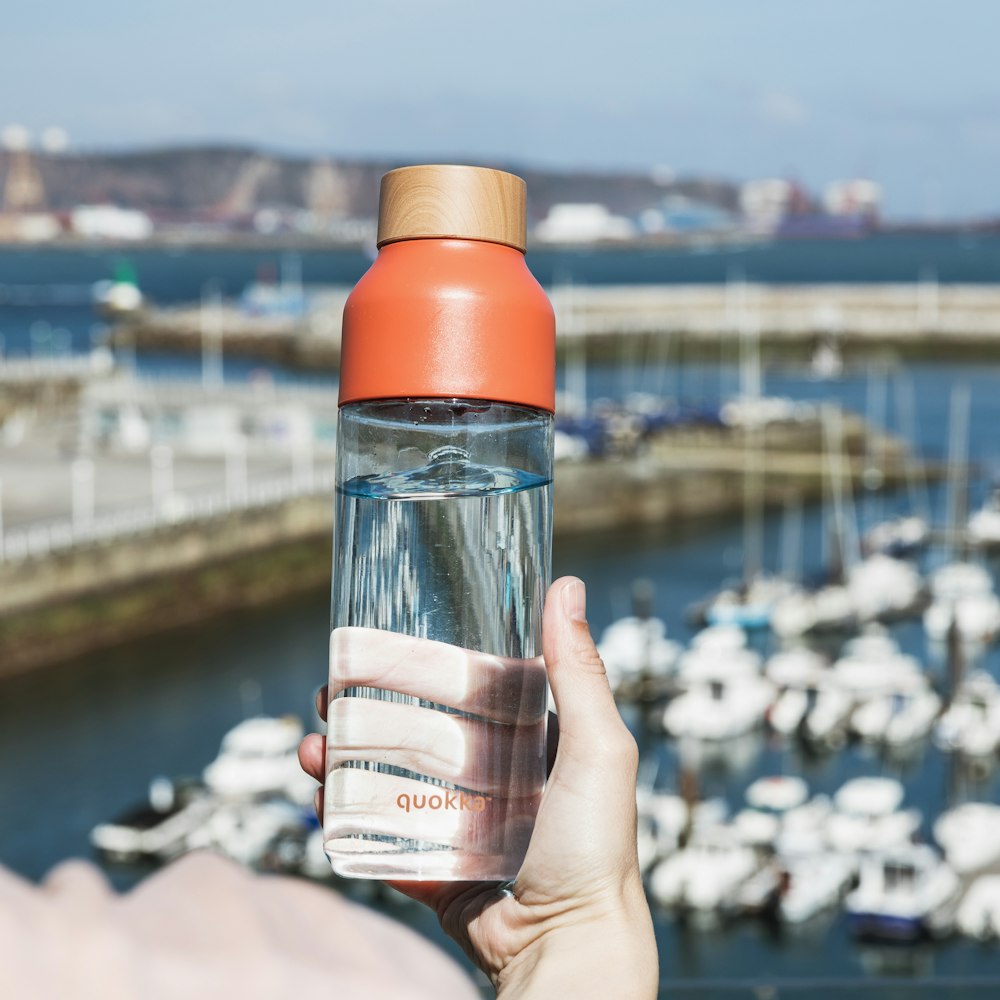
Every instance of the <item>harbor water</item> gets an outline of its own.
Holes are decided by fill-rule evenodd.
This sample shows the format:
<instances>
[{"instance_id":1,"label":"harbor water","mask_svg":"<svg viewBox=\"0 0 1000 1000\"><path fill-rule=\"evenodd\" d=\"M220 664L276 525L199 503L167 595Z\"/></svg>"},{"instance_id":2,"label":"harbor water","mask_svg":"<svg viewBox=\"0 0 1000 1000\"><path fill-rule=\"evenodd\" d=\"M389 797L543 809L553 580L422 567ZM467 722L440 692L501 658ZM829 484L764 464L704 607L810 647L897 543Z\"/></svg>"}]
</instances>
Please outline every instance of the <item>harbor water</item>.
<instances>
[{"instance_id":1,"label":"harbor water","mask_svg":"<svg viewBox=\"0 0 1000 1000\"><path fill-rule=\"evenodd\" d=\"M294 712L316 727L311 701L328 672L329 592L324 588L301 597L111 649L5 682L0 689L0 862L34 880L67 857L90 856L89 830L142 798L155 775L196 775L217 752L222 734L248 715ZM665 997L836 996L848 989L858 997L980 997L1000 990L1000 949L958 937L900 947L858 942L836 908L793 930L756 920L699 925L653 905ZM735 265L751 280L917 280L926 267L944 281L995 281L1000 275L1000 239L992 237L892 237L851 245L782 245L716 253L594 252L538 255L531 264L543 280L615 281L724 280ZM654 610L678 642L690 639L688 607L743 571L743 525L702 520L674 533L649 527L564 538L553 552L553 575L576 574L588 584L588 613L595 633L629 612L633 581L648 578L655 588ZM799 775L814 793L832 793L850 777L879 774L900 779L906 805L921 810L925 840L936 815L962 800L1000 802L997 767L969 769L925 740L897 753L859 742L825 755L759 730L683 764L696 770L699 794L720 796L737 809L748 784L760 775ZM968 447L973 466L971 506L982 499L1000 460L998 365L921 365L878 369L887 386L882 419L927 458L943 460L947 452L949 399L955 385L968 385L972 397ZM88 283L107 276L112 254L41 251L2 254L8 284L0 305L0 330L9 353L86 349L94 335ZM587 371L587 396L621 398L636 392L665 393L689 400L718 400L736 393L741 379L735 356L713 364L647 366L626 358ZM234 294L250 279L261 254L145 251L137 257L140 282L162 303L196 298L207 275L218 275ZM808 372L773 367L763 373L763 392L811 402L835 401L862 415L871 408L873 370L849 370L834 381L817 380ZM656 789L677 790L681 766L679 751L638 710L623 709L641 747L641 780ZM802 576L822 570L825 529L822 509L807 507L792 560ZM302 263L306 280L352 282L366 265L362 254L306 255ZM919 490L888 494L866 493L857 499L861 527L924 502ZM463 961L459 949L442 935L431 912L388 893L375 904L415 926ZM786 518L776 509L763 518L763 566L777 571L789 559ZM915 620L891 627L903 651L918 657L938 681L945 669ZM135 360L145 372L196 374L198 360L148 355ZM944 486L933 486L925 498L937 524L947 516ZM123 888L144 875L141 870L110 868L109 877ZM258 364L227 359L226 377L245 378ZM978 665L1000 678L1000 655L991 648ZM489 503L530 503L535 491L523 491ZM950 554L932 547L922 565L930 569ZM371 516L355 510L353 531L370 522ZM299 377L272 367L276 379ZM478 594L484 607L498 600Z\"/></svg>"}]
</instances>

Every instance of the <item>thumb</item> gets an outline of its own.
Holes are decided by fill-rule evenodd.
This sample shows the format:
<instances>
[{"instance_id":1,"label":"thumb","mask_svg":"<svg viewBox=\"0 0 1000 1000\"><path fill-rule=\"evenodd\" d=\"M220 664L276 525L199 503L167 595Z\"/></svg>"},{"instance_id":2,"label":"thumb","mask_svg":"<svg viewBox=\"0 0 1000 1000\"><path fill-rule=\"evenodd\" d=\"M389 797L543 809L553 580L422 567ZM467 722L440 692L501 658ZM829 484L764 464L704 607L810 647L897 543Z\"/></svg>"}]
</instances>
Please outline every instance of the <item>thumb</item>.
<instances>
[{"instance_id":1,"label":"thumb","mask_svg":"<svg viewBox=\"0 0 1000 1000\"><path fill-rule=\"evenodd\" d=\"M635 742L619 714L603 663L592 637L586 619L586 591L582 581L573 577L565 577L555 582L549 590L543 614L543 653L549 681L558 713L560 758L565 750L574 758L590 763L595 755L620 757L618 763L624 764L636 757Z\"/></svg>"}]
</instances>

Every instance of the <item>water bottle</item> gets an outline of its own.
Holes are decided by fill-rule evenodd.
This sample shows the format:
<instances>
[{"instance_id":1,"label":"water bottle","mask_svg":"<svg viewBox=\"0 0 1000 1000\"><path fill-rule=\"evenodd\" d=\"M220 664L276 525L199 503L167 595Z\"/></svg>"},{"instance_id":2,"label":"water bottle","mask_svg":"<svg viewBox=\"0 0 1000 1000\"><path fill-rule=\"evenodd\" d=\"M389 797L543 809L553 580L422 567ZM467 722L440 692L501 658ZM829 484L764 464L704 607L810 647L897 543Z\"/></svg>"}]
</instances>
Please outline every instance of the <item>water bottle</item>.
<instances>
[{"instance_id":1,"label":"water bottle","mask_svg":"<svg viewBox=\"0 0 1000 1000\"><path fill-rule=\"evenodd\" d=\"M512 880L523 861L545 779L546 686L541 654L541 611L550 573L554 319L550 303L525 264L526 198L524 180L501 171L438 164L395 169L381 179L377 259L347 299L343 322L334 539L324 846L336 873L350 877L444 880Z\"/></svg>"}]
</instances>

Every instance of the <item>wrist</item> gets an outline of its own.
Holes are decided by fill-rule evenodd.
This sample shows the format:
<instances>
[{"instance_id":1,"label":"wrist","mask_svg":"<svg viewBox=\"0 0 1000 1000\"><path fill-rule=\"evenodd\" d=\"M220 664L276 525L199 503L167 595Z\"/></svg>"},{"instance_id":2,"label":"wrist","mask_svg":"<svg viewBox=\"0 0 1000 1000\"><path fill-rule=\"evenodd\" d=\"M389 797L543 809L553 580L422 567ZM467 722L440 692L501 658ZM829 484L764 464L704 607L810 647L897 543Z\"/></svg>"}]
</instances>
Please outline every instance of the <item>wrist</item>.
<instances>
[{"instance_id":1,"label":"wrist","mask_svg":"<svg viewBox=\"0 0 1000 1000\"><path fill-rule=\"evenodd\" d=\"M529 946L516 955L495 978L498 1000L531 1000L571 995L577 1000L617 1000L656 1000L659 979L657 950L648 905L640 885L622 893L615 899L588 906L586 912L571 912L549 922Z\"/></svg>"}]
</instances>

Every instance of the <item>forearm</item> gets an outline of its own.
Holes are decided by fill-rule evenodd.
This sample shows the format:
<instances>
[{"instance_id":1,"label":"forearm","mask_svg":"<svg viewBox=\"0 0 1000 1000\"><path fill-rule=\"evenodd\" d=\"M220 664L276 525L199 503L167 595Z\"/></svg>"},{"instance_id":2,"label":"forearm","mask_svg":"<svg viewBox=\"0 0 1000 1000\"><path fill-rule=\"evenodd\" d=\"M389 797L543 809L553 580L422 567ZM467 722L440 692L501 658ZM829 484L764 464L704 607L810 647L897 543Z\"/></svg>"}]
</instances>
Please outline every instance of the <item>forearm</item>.
<instances>
[{"instance_id":1,"label":"forearm","mask_svg":"<svg viewBox=\"0 0 1000 1000\"><path fill-rule=\"evenodd\" d=\"M496 983L498 1000L550 1000L554 997L570 996L577 1000L651 1000L657 998L659 977L657 950L648 908L643 899L604 920L552 929L540 937L535 945L518 955L498 977Z\"/></svg>"}]
</instances>

